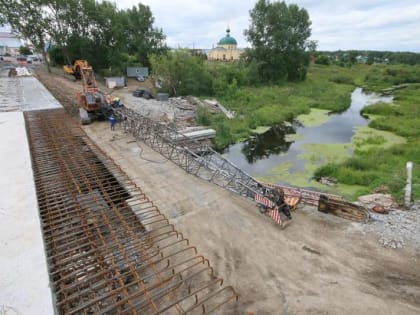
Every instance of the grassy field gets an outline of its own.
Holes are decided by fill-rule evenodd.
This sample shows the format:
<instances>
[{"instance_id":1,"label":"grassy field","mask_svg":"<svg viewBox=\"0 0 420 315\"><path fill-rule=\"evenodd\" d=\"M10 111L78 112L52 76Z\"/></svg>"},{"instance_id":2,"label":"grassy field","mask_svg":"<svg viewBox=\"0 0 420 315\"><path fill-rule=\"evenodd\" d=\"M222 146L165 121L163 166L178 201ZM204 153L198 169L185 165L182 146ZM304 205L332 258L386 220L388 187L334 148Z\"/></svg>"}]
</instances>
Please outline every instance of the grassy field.
<instances>
[{"instance_id":1,"label":"grassy field","mask_svg":"<svg viewBox=\"0 0 420 315\"><path fill-rule=\"evenodd\" d=\"M355 84L361 85L365 76L369 71L367 67L359 65L349 68L334 66L311 65L306 81L298 83L285 82L281 85L256 87L230 85L226 88L226 92L217 98L220 103L236 113L236 119L230 120L222 115L218 116L211 116L204 112L200 113L198 120L212 126L217 130L216 147L221 148L245 138L251 134L252 130L260 126L269 126L283 122L292 120L301 114L309 113L312 108L322 109L330 111L339 112L346 110L350 105L350 96Z\"/></svg>"},{"instance_id":2,"label":"grassy field","mask_svg":"<svg viewBox=\"0 0 420 315\"><path fill-rule=\"evenodd\" d=\"M204 112L198 117L217 130L216 146L221 148L246 138L259 126L268 126L295 119L298 115L312 113L307 118L318 124L316 112L323 114L322 110L340 112L346 110L350 104L350 96L356 85L367 90L394 94L394 102L390 104L382 103L366 107L362 112L372 119L368 128L359 131L350 146L331 147L327 148L309 147L306 159L315 162L302 174L303 178L328 176L337 178L339 183L337 190L351 198L374 191L378 186L386 186L393 195L401 202L406 179L406 161L414 161L414 199L420 199L420 80L420 66L384 65L356 65L349 67L311 65L306 81L299 83L286 83L274 86L254 87L239 87L235 84L230 85L222 97L218 97L219 102L236 113L236 119L230 120L222 116L212 116ZM330 158L318 162L316 157L319 150L330 153ZM284 173L288 166L279 166L279 174ZM352 155L348 154L350 148Z\"/></svg>"}]
</instances>

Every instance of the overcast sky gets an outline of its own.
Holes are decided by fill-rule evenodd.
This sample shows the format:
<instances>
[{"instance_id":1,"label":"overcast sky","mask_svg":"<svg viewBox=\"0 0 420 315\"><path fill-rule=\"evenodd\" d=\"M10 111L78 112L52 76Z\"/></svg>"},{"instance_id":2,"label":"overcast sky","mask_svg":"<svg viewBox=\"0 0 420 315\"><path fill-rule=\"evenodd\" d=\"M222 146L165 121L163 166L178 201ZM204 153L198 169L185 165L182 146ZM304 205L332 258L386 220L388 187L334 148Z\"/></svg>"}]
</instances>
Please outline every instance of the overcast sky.
<instances>
[{"instance_id":1,"label":"overcast sky","mask_svg":"<svg viewBox=\"0 0 420 315\"><path fill-rule=\"evenodd\" d=\"M312 24L312 34L311 39L318 41L318 50L380 50L420 52L420 0L291 0L286 3L294 3L308 11ZM155 19L155 27L161 28L167 37L167 44L172 47L211 49L225 35L226 27L230 26L231 34L237 41L239 47L250 47L243 34L250 24L249 11L255 6L256 0L141 0L140 2L150 7ZM137 5L138 0L117 0L117 7L124 9Z\"/></svg>"},{"instance_id":2,"label":"overcast sky","mask_svg":"<svg viewBox=\"0 0 420 315\"><path fill-rule=\"evenodd\" d=\"M308 11L312 24L312 34L311 39L318 41L318 50L347 50L351 49L364 50L380 50L420 52L420 0L293 0L286 3L294 3ZM239 48L249 46L243 34L244 29L250 28L249 12L254 6L257 0L144 0L139 2L149 6L155 18L155 26L161 28L167 37L167 44L172 47L203 48L212 48L225 33L226 27L230 25L231 35L237 40ZM118 8L128 8L139 3L134 0L117 0Z\"/></svg>"}]
</instances>

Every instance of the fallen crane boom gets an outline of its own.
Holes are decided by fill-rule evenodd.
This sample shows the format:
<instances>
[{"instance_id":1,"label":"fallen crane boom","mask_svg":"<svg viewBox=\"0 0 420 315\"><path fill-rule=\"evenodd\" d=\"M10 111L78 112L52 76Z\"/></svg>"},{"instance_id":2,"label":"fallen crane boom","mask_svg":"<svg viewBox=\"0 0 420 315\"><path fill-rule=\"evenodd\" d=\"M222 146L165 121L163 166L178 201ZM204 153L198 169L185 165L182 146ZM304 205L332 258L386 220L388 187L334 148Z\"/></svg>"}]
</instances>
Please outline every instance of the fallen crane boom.
<instances>
[{"instance_id":1,"label":"fallen crane boom","mask_svg":"<svg viewBox=\"0 0 420 315\"><path fill-rule=\"evenodd\" d=\"M236 193L249 198L254 199L255 194L259 194L259 187L262 185L257 180L224 158L218 153L212 149L208 143L203 143L190 138L166 125L152 120L128 108L121 108L114 111L121 122L124 131L132 135L137 139L141 140L168 159L182 168L187 172ZM343 206L350 207L341 197L330 195L337 200L335 215L348 219L362 222L366 222L369 218L367 211L361 207L354 206L352 211L338 211L339 200L343 200ZM272 185L283 189L286 195L302 195L300 199L304 202L308 201L308 203L313 204L319 200L320 193L308 190L302 190L288 186ZM199 155L195 152L203 152Z\"/></svg>"}]
</instances>

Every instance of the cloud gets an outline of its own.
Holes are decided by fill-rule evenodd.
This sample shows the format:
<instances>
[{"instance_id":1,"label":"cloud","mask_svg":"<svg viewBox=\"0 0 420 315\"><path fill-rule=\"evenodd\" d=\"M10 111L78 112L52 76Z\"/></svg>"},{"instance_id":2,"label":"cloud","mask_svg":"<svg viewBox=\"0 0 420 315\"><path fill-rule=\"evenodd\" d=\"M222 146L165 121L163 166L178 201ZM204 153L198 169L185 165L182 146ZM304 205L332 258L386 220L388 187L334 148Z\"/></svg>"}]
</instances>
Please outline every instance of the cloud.
<instances>
[{"instance_id":1,"label":"cloud","mask_svg":"<svg viewBox=\"0 0 420 315\"><path fill-rule=\"evenodd\" d=\"M385 50L398 51L407 50L420 52L420 34L418 30L418 26L420 19L420 2L413 0L346 0L293 0L286 3L294 3L308 11L312 24L312 40L318 40L319 50L346 50L350 49L371 50ZM141 0L142 3L149 6L155 18L155 27L162 28L167 37L167 44L172 47L205 48L211 48L225 34L226 26L230 26L231 34L237 41L240 47L249 46L243 34L244 30L250 26L249 11L254 7L257 0L209 0L205 1L191 0ZM121 8L128 8L138 4L138 0L120 0L117 5Z\"/></svg>"},{"instance_id":2,"label":"cloud","mask_svg":"<svg viewBox=\"0 0 420 315\"><path fill-rule=\"evenodd\" d=\"M253 8L255 2L247 0L243 1L239 0L224 1L220 0L199 1L195 0L143 0L142 3L149 6L155 18L155 26L163 29L163 31L167 36L167 43L171 46L192 47L209 48L216 44L221 37L225 36L225 30L229 24L232 36L236 38L239 46L244 47L247 43L243 35L244 28L248 28L249 14L249 10ZM136 1L124 0L117 3L120 8L127 8L132 6Z\"/></svg>"}]
</instances>

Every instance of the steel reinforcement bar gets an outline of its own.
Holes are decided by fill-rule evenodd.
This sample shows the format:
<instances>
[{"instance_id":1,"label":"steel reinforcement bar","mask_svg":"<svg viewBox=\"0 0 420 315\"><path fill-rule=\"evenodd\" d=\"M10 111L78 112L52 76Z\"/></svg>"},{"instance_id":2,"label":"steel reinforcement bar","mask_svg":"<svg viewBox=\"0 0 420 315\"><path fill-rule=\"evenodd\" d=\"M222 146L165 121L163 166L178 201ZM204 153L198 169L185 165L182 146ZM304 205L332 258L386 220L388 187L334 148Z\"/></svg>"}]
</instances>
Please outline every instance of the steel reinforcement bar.
<instances>
[{"instance_id":1,"label":"steel reinforcement bar","mask_svg":"<svg viewBox=\"0 0 420 315\"><path fill-rule=\"evenodd\" d=\"M208 143L196 141L184 135L164 124L153 120L127 108L119 108L114 112L121 123L124 131L132 135L137 139L143 141L153 149L182 168L189 173L211 182L236 193L253 198L253 193L258 191L258 181L234 165L212 149Z\"/></svg>"},{"instance_id":2,"label":"steel reinforcement bar","mask_svg":"<svg viewBox=\"0 0 420 315\"><path fill-rule=\"evenodd\" d=\"M162 123L154 121L147 117L128 108L118 108L116 114L124 131L132 135L137 139L143 141L153 149L182 168L187 172L239 194L253 199L255 193L260 193L260 183L251 176L233 164L211 148L209 144L200 142L190 138L182 134ZM317 204L321 194L326 194L320 192L281 185L277 185L263 184L267 186L283 188L286 195L298 195L303 202L310 204ZM338 199L342 197L329 194L329 196Z\"/></svg>"},{"instance_id":3,"label":"steel reinforcement bar","mask_svg":"<svg viewBox=\"0 0 420 315\"><path fill-rule=\"evenodd\" d=\"M205 314L235 306L231 301L237 301L238 296L232 286L223 286L223 280L217 277L207 259L197 253L197 249L173 227L160 211L114 162L89 139L73 118L60 109L25 113L25 117L34 173L35 181L52 288L58 314Z\"/></svg>"}]
</instances>

